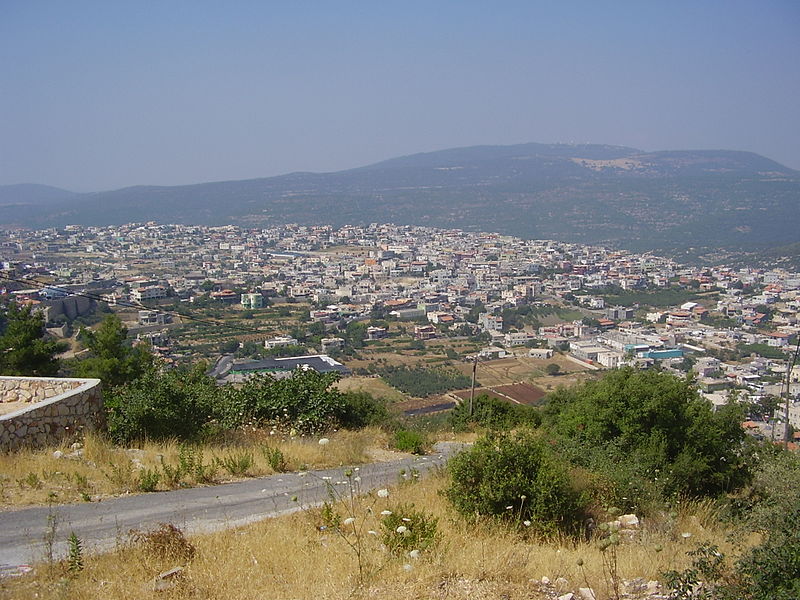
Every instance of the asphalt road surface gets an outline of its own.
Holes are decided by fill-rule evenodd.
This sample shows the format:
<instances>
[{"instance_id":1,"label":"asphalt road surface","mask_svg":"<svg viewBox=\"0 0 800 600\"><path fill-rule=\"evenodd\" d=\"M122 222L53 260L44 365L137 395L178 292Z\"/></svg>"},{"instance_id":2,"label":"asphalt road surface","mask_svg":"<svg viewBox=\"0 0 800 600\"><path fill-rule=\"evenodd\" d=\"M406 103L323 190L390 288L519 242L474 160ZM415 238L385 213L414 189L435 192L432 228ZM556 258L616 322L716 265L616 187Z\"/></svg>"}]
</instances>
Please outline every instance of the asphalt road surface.
<instances>
[{"instance_id":1,"label":"asphalt road surface","mask_svg":"<svg viewBox=\"0 0 800 600\"><path fill-rule=\"evenodd\" d=\"M72 531L82 540L87 551L101 551L127 541L130 530L149 530L161 523L172 523L188 533L208 532L241 525L316 505L329 498L329 485L344 493L349 489L344 466L336 469L282 474L219 485L119 497L91 503L57 505L0 511L0 574L16 572L21 565L27 565L44 560L47 551L46 536L54 530L53 554L59 557L66 555L66 540ZM359 488L364 492L397 483L401 470L408 472L413 468L422 473L441 465L461 448L462 444L438 443L432 456L410 457L392 461L360 465L354 475L360 476Z\"/></svg>"}]
</instances>

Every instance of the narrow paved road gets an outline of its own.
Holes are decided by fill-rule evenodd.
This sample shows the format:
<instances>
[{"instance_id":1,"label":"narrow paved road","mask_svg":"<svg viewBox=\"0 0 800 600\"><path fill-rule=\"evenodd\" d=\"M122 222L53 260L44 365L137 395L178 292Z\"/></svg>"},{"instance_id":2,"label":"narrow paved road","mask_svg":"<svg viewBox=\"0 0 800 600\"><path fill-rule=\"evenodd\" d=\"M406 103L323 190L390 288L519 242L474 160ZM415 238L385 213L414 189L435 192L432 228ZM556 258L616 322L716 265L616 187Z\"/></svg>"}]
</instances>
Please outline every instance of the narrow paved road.
<instances>
[{"instance_id":1,"label":"narrow paved road","mask_svg":"<svg viewBox=\"0 0 800 600\"><path fill-rule=\"evenodd\" d=\"M66 552L66 538L74 531L89 552L112 548L116 542L125 542L131 529L144 530L155 527L160 523L172 523L189 533L206 532L241 525L318 504L328 498L330 484L343 493L349 489L344 467L335 469L283 474L220 485L113 498L94 503L57 505L4 511L0 513L0 574L14 570L17 566L42 561L46 550L45 538L51 521L55 522L54 553L62 557ZM401 470L417 469L421 474L441 464L461 448L460 444L438 443L433 455L360 465L356 474L361 477L360 488L364 492L396 483Z\"/></svg>"}]
</instances>

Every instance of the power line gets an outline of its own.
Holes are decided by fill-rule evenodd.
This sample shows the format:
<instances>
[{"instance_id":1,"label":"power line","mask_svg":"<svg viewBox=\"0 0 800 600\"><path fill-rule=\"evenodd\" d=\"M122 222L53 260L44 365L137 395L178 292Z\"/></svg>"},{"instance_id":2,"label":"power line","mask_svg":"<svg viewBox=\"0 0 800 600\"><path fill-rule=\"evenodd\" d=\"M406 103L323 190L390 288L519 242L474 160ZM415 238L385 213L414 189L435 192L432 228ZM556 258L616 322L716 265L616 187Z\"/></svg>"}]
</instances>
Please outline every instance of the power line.
<instances>
[{"instance_id":1,"label":"power line","mask_svg":"<svg viewBox=\"0 0 800 600\"><path fill-rule=\"evenodd\" d=\"M142 310L149 310L161 314L173 316L177 316L183 319L209 325L219 326L248 333L264 333L254 328L236 325L219 321L214 321L174 311L152 308L142 304L117 300L115 304L127 308L132 308ZM79 292L44 283L34 280L27 280L14 278L0 273L0 279L17 283L28 286L32 285L38 289L51 289L63 292L69 296L75 296L108 303L106 299L99 295L88 292Z\"/></svg>"}]
</instances>

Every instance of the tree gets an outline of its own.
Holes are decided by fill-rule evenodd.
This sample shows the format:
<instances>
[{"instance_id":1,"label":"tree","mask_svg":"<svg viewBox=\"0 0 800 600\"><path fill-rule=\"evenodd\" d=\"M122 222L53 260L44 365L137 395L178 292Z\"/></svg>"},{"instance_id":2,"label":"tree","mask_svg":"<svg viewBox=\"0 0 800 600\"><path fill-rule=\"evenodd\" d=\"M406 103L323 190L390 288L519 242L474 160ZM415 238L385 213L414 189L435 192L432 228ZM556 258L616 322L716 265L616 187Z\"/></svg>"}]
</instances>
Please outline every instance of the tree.
<instances>
[{"instance_id":1,"label":"tree","mask_svg":"<svg viewBox=\"0 0 800 600\"><path fill-rule=\"evenodd\" d=\"M353 348L363 348L366 335L367 326L365 322L354 321L347 324L344 332L347 345Z\"/></svg>"},{"instance_id":2,"label":"tree","mask_svg":"<svg viewBox=\"0 0 800 600\"><path fill-rule=\"evenodd\" d=\"M121 385L139 378L153 365L154 357L143 344L132 347L126 344L127 329L117 315L111 314L105 318L95 332L84 328L81 335L91 353L91 357L81 360L77 365L75 371L81 377L91 377L101 379L105 385L112 387Z\"/></svg>"},{"instance_id":3,"label":"tree","mask_svg":"<svg viewBox=\"0 0 800 600\"><path fill-rule=\"evenodd\" d=\"M239 348L239 344L238 340L232 339L234 340L229 340L221 343L219 350L221 354L228 354L235 353Z\"/></svg>"},{"instance_id":4,"label":"tree","mask_svg":"<svg viewBox=\"0 0 800 600\"><path fill-rule=\"evenodd\" d=\"M59 369L57 354L64 352L67 348L66 344L49 339L46 335L44 318L40 312L34 312L30 306L21 307L13 303L7 308L5 330L0 339L0 372L4 375L35 376L56 376Z\"/></svg>"},{"instance_id":5,"label":"tree","mask_svg":"<svg viewBox=\"0 0 800 600\"><path fill-rule=\"evenodd\" d=\"M477 323L479 315L483 312L485 312L485 307L482 302L478 301L468 312L465 318L467 322L473 323Z\"/></svg>"},{"instance_id":6,"label":"tree","mask_svg":"<svg viewBox=\"0 0 800 600\"><path fill-rule=\"evenodd\" d=\"M600 324L599 320L588 316L584 316L582 319L582 323L587 326L592 327L598 327L601 325Z\"/></svg>"},{"instance_id":7,"label":"tree","mask_svg":"<svg viewBox=\"0 0 800 600\"><path fill-rule=\"evenodd\" d=\"M553 376L557 376L560 372L560 366L556 363L549 363L546 367L546 371L548 375Z\"/></svg>"}]
</instances>

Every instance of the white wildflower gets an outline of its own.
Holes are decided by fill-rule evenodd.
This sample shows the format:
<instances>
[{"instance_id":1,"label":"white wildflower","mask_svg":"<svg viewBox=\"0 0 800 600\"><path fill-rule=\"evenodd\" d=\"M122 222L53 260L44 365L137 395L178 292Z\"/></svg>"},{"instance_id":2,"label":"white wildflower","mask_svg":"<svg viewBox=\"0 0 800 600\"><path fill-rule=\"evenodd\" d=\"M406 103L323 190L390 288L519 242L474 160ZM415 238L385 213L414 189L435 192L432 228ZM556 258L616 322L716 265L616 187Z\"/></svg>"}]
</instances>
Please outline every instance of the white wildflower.
<instances>
[{"instance_id":1,"label":"white wildflower","mask_svg":"<svg viewBox=\"0 0 800 600\"><path fill-rule=\"evenodd\" d=\"M691 537L693 535L689 532L683 532L681 535L682 538L687 539Z\"/></svg>"},{"instance_id":2,"label":"white wildflower","mask_svg":"<svg viewBox=\"0 0 800 600\"><path fill-rule=\"evenodd\" d=\"M413 559L418 559L420 555L420 551L416 549L409 551L409 557Z\"/></svg>"},{"instance_id":3,"label":"white wildflower","mask_svg":"<svg viewBox=\"0 0 800 600\"><path fill-rule=\"evenodd\" d=\"M388 510L384 510L379 513L383 516L388 516L392 514L392 511Z\"/></svg>"},{"instance_id":4,"label":"white wildflower","mask_svg":"<svg viewBox=\"0 0 800 600\"><path fill-rule=\"evenodd\" d=\"M321 438L318 443L319 443L320 446L324 446L328 444L329 444L330 440L327 438Z\"/></svg>"},{"instance_id":5,"label":"white wildflower","mask_svg":"<svg viewBox=\"0 0 800 600\"><path fill-rule=\"evenodd\" d=\"M389 496L389 490L384 488L377 491L377 496L381 498L385 498Z\"/></svg>"},{"instance_id":6,"label":"white wildflower","mask_svg":"<svg viewBox=\"0 0 800 600\"><path fill-rule=\"evenodd\" d=\"M396 532L400 534L403 534L408 531L407 527L402 525L396 528Z\"/></svg>"},{"instance_id":7,"label":"white wildflower","mask_svg":"<svg viewBox=\"0 0 800 600\"><path fill-rule=\"evenodd\" d=\"M523 525L527 527L530 527L531 525L531 521L529 520L525 520L524 522L523 520Z\"/></svg>"},{"instance_id":8,"label":"white wildflower","mask_svg":"<svg viewBox=\"0 0 800 600\"><path fill-rule=\"evenodd\" d=\"M352 517L347 517L343 522L344 525L349 525L353 523L354 523L355 519Z\"/></svg>"}]
</instances>

